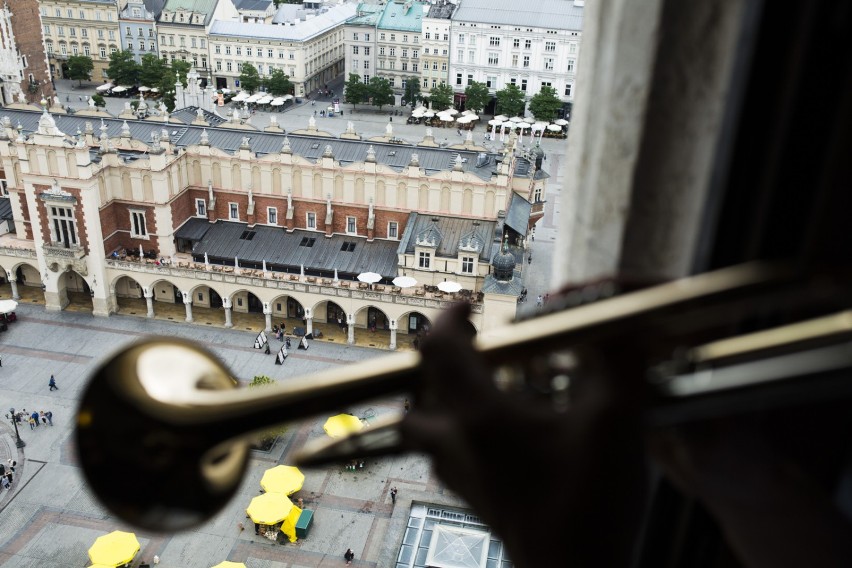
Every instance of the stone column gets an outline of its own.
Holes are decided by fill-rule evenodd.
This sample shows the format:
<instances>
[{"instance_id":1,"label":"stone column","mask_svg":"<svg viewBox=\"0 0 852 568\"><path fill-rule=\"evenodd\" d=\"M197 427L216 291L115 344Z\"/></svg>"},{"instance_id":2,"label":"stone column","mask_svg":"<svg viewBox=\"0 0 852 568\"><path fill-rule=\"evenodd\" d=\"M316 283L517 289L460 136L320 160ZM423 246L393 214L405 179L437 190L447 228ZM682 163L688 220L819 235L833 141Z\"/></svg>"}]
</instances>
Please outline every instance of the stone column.
<instances>
[{"instance_id":1,"label":"stone column","mask_svg":"<svg viewBox=\"0 0 852 568\"><path fill-rule=\"evenodd\" d=\"M354 336L355 332L355 327L354 329L355 321L354 314L347 314L347 321L348 327L347 342L349 345L354 344L355 340Z\"/></svg>"},{"instance_id":2,"label":"stone column","mask_svg":"<svg viewBox=\"0 0 852 568\"><path fill-rule=\"evenodd\" d=\"M12 299L16 300L20 300L20 297L17 284L16 278L12 277L9 278L9 279L11 286L12 295Z\"/></svg>"},{"instance_id":3,"label":"stone column","mask_svg":"<svg viewBox=\"0 0 852 568\"><path fill-rule=\"evenodd\" d=\"M269 334L272 330L272 309L270 303L263 303L263 312L265 316L265 331Z\"/></svg>"},{"instance_id":4,"label":"stone column","mask_svg":"<svg viewBox=\"0 0 852 568\"><path fill-rule=\"evenodd\" d=\"M143 295L146 301L147 309L146 317L153 318L155 315L153 304L153 291L147 287L143 287Z\"/></svg>"},{"instance_id":5,"label":"stone column","mask_svg":"<svg viewBox=\"0 0 852 568\"><path fill-rule=\"evenodd\" d=\"M186 316L185 321L188 322L193 322L192 311L192 298L189 292L183 291L182 294L186 312Z\"/></svg>"},{"instance_id":6,"label":"stone column","mask_svg":"<svg viewBox=\"0 0 852 568\"><path fill-rule=\"evenodd\" d=\"M390 337L389 350L396 350L397 346L397 320L390 320Z\"/></svg>"},{"instance_id":7,"label":"stone column","mask_svg":"<svg viewBox=\"0 0 852 568\"><path fill-rule=\"evenodd\" d=\"M223 307L225 311L225 324L224 324L226 328L232 328L233 326L231 317L232 313L232 305L230 299L226 297L223 300Z\"/></svg>"}]
</instances>

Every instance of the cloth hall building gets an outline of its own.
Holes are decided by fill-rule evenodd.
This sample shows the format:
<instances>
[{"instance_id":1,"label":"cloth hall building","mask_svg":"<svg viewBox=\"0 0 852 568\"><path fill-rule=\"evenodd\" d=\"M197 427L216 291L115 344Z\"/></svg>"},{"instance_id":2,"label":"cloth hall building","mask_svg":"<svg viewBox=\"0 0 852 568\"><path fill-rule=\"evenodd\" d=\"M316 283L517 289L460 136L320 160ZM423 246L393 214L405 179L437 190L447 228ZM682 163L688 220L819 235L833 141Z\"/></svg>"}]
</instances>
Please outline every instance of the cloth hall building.
<instances>
[{"instance_id":1,"label":"cloth hall building","mask_svg":"<svg viewBox=\"0 0 852 568\"><path fill-rule=\"evenodd\" d=\"M71 295L91 297L93 314L104 317L121 310L123 301L144 299L149 318L164 304L184 304L186 321L193 321L193 308L221 309L223 325L230 326L233 312L254 313L270 329L273 319L292 318L310 334L314 323L338 323L351 341L364 330L389 332L391 349L397 346L397 334L414 334L424 329L453 301L472 301L471 327L483 334L513 319L523 283L522 262L527 231L543 213L548 175L541 169L542 152L521 155L513 137L499 153L489 154L469 142L454 148L438 148L430 133L417 145L403 144L391 136L362 140L351 126L339 139L318 130L312 118L306 128L285 135L275 124L262 131L241 129L201 109L186 109L154 119L136 120L5 109L0 117L0 161L7 186L11 232L0 236L0 263L16 297L22 286L43 291L47 310L64 310ZM397 276L416 278L416 285L405 288L392 283ZM448 280L460 284L461 291L445 293L437 287ZM374 272L381 278L373 284L361 283L358 274Z\"/></svg>"}]
</instances>

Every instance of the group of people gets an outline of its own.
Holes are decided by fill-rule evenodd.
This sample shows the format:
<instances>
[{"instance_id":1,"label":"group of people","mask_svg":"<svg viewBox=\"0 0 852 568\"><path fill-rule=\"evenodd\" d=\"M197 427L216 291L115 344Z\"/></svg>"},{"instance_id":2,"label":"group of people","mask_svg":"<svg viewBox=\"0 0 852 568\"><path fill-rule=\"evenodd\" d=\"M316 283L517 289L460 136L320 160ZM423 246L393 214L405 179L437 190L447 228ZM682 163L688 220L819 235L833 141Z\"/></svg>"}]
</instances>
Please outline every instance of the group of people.
<instances>
[{"instance_id":1,"label":"group of people","mask_svg":"<svg viewBox=\"0 0 852 568\"><path fill-rule=\"evenodd\" d=\"M10 489L13 481L17 463L16 460L10 458L6 464L0 464L0 486L5 489Z\"/></svg>"},{"instance_id":2,"label":"group of people","mask_svg":"<svg viewBox=\"0 0 852 568\"><path fill-rule=\"evenodd\" d=\"M11 416L7 414L7 418L13 418L17 424L22 424L25 422L30 425L31 431L43 424L53 426L52 419L53 414L50 410L46 411L34 411L30 413L25 409L19 412L15 412L14 409L11 409L12 414Z\"/></svg>"}]
</instances>

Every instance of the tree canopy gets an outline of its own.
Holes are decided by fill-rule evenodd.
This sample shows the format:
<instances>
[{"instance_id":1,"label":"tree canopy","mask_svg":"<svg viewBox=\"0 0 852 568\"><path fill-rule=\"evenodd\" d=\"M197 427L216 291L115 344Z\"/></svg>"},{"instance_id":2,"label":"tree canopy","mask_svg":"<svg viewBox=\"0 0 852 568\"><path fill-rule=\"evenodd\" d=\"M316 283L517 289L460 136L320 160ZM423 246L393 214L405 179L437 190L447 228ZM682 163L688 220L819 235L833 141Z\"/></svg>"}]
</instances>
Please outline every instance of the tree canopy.
<instances>
[{"instance_id":1,"label":"tree canopy","mask_svg":"<svg viewBox=\"0 0 852 568\"><path fill-rule=\"evenodd\" d=\"M264 84L268 92L275 96L279 96L287 94L291 94L293 90L293 86L288 77L284 71L276 68L272 70L271 74L264 80Z\"/></svg>"},{"instance_id":2,"label":"tree canopy","mask_svg":"<svg viewBox=\"0 0 852 568\"><path fill-rule=\"evenodd\" d=\"M94 67L93 61L91 57L77 55L79 56L70 56L67 63L68 73L68 78L74 80L78 80L78 86L82 84L82 80L90 80L90 75Z\"/></svg>"},{"instance_id":3,"label":"tree canopy","mask_svg":"<svg viewBox=\"0 0 852 568\"><path fill-rule=\"evenodd\" d=\"M242 71L240 75L240 87L250 93L254 93L255 90L257 90L261 83L260 77L256 67L249 63L243 63L242 67Z\"/></svg>"},{"instance_id":4,"label":"tree canopy","mask_svg":"<svg viewBox=\"0 0 852 568\"><path fill-rule=\"evenodd\" d=\"M466 88L465 91L466 98L465 103L465 109L472 110L478 113L482 111L488 103L490 99L489 89L484 83L480 83L473 80Z\"/></svg>"},{"instance_id":5,"label":"tree canopy","mask_svg":"<svg viewBox=\"0 0 852 568\"><path fill-rule=\"evenodd\" d=\"M175 78L172 82L173 87L177 80L179 79L184 87L188 85L187 76L192 68L192 64L190 62L182 60L176 60L172 62L171 68L174 74Z\"/></svg>"},{"instance_id":6,"label":"tree canopy","mask_svg":"<svg viewBox=\"0 0 852 568\"><path fill-rule=\"evenodd\" d=\"M369 84L368 94L372 99L372 104L379 107L380 110L385 105L393 103L394 99L393 89L387 79L380 77L372 77Z\"/></svg>"},{"instance_id":7,"label":"tree canopy","mask_svg":"<svg viewBox=\"0 0 852 568\"><path fill-rule=\"evenodd\" d=\"M509 116L523 116L525 104L525 95L516 84L508 84L505 88L496 92L497 103L496 108L497 112Z\"/></svg>"},{"instance_id":8,"label":"tree canopy","mask_svg":"<svg viewBox=\"0 0 852 568\"><path fill-rule=\"evenodd\" d=\"M430 92L431 108L436 111L446 110L452 106L453 98L453 89L448 85L443 83L432 88Z\"/></svg>"},{"instance_id":9,"label":"tree canopy","mask_svg":"<svg viewBox=\"0 0 852 568\"><path fill-rule=\"evenodd\" d=\"M550 122L556 118L558 110L562 108L562 101L557 97L555 88L547 86L542 86L541 90L531 98L529 105L529 110L537 120Z\"/></svg>"},{"instance_id":10,"label":"tree canopy","mask_svg":"<svg viewBox=\"0 0 852 568\"><path fill-rule=\"evenodd\" d=\"M110 56L110 62L107 68L107 75L114 84L121 85L134 86L138 83L140 69L134 58L134 54L129 50L120 50L113 52Z\"/></svg>"},{"instance_id":11,"label":"tree canopy","mask_svg":"<svg viewBox=\"0 0 852 568\"><path fill-rule=\"evenodd\" d=\"M421 91L419 78L415 76L407 78L403 96L407 104L414 108L420 99L420 91Z\"/></svg>"},{"instance_id":12,"label":"tree canopy","mask_svg":"<svg viewBox=\"0 0 852 568\"><path fill-rule=\"evenodd\" d=\"M150 87L159 85L163 76L168 70L168 66L166 62L151 52L142 56L139 71L139 81L142 85Z\"/></svg>"},{"instance_id":13,"label":"tree canopy","mask_svg":"<svg viewBox=\"0 0 852 568\"><path fill-rule=\"evenodd\" d=\"M354 73L350 73L348 79L344 85L344 102L353 105L353 111L356 104L362 103L368 98L368 85L362 82L359 76Z\"/></svg>"}]
</instances>

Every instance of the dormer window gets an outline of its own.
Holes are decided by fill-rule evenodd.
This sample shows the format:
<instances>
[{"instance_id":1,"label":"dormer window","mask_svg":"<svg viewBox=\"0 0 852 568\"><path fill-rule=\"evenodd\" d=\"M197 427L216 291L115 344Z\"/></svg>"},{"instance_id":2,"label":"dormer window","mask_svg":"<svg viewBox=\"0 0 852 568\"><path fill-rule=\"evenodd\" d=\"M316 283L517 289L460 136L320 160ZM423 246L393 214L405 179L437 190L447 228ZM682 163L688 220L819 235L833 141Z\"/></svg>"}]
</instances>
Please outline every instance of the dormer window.
<instances>
[{"instance_id":1,"label":"dormer window","mask_svg":"<svg viewBox=\"0 0 852 568\"><path fill-rule=\"evenodd\" d=\"M426 251L419 251L418 254L418 268L428 270L431 266L431 253Z\"/></svg>"}]
</instances>

